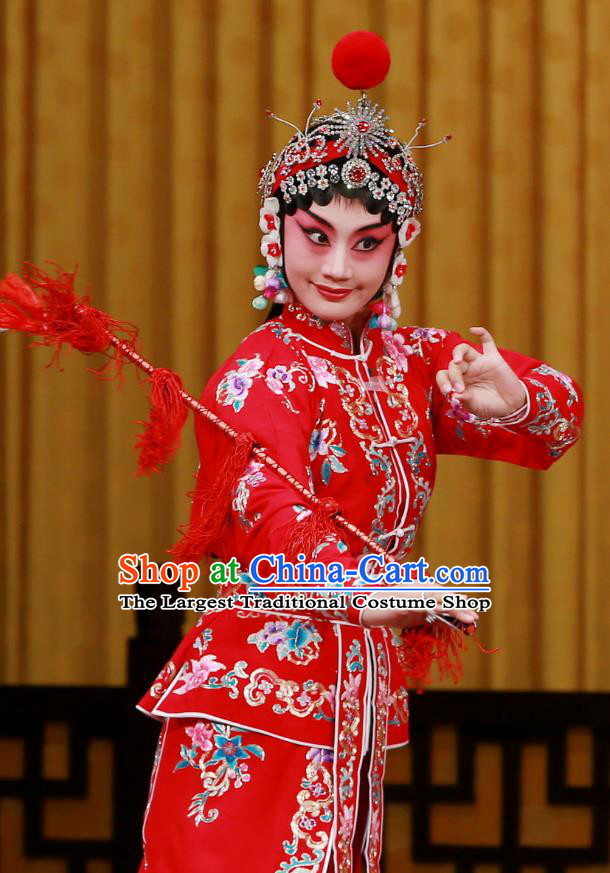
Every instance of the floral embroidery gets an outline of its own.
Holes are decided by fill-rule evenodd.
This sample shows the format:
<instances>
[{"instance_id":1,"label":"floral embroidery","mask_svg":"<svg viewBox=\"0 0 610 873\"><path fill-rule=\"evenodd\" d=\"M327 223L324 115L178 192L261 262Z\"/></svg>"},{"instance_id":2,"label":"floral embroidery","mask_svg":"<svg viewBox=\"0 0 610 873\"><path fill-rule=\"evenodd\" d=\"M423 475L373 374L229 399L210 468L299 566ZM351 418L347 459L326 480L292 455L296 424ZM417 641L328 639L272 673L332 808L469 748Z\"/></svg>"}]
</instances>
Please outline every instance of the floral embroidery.
<instances>
[{"instance_id":1,"label":"floral embroidery","mask_svg":"<svg viewBox=\"0 0 610 873\"><path fill-rule=\"evenodd\" d=\"M258 375L263 363L258 353L253 359L241 359L237 361L238 369L227 372L217 388L216 397L219 402L226 406L232 406L236 413L242 409L254 380Z\"/></svg>"},{"instance_id":2,"label":"floral embroidery","mask_svg":"<svg viewBox=\"0 0 610 873\"><path fill-rule=\"evenodd\" d=\"M191 659L191 664L190 673L187 662L184 670L180 673L178 681L184 683L181 687L175 686L173 690L176 694L182 695L200 686L204 686L211 672L220 670L227 665L217 661L215 655L205 655L200 659Z\"/></svg>"},{"instance_id":3,"label":"floral embroidery","mask_svg":"<svg viewBox=\"0 0 610 873\"><path fill-rule=\"evenodd\" d=\"M248 685L244 689L244 698L251 706L260 706L266 702L266 698L274 692L276 700L272 707L273 712L277 714L289 713L302 719L312 714L315 720L332 720L334 708L334 698L335 688L332 684L327 688L320 683L310 680L306 680L301 687L297 682L280 678L275 672L267 668L258 668L252 671ZM324 705L328 705L329 713L323 713Z\"/></svg>"},{"instance_id":4,"label":"floral embroidery","mask_svg":"<svg viewBox=\"0 0 610 873\"><path fill-rule=\"evenodd\" d=\"M446 338L448 332L442 329L432 328L414 327L409 332L411 341L413 342L413 347L418 354L423 356L422 342L425 342L430 344L434 344Z\"/></svg>"},{"instance_id":5,"label":"floral embroidery","mask_svg":"<svg viewBox=\"0 0 610 873\"><path fill-rule=\"evenodd\" d=\"M374 536L383 546L383 540L387 539L388 535L385 530L384 521L384 516L394 511L396 504L396 479L393 472L393 466L385 452L378 448L360 443L364 450L373 476L383 473L385 477L385 482L378 494L375 503L375 516L371 525Z\"/></svg>"},{"instance_id":6,"label":"floral embroidery","mask_svg":"<svg viewBox=\"0 0 610 873\"><path fill-rule=\"evenodd\" d=\"M217 808L210 809L206 812L205 806L211 798L219 797L232 787L238 789L250 780L249 766L243 762L253 756L264 761L265 753L261 746L254 744L242 746L242 735L232 733L235 729L226 724L198 721L193 728L185 728L185 733L191 738L191 745L181 744L180 759L175 766L173 773L190 766L200 772L203 791L193 796L189 808L188 817L194 817L195 825L212 822L218 818L219 812Z\"/></svg>"},{"instance_id":7,"label":"floral embroidery","mask_svg":"<svg viewBox=\"0 0 610 873\"><path fill-rule=\"evenodd\" d=\"M251 529L256 521L260 520L260 512L256 512L251 520L246 515L247 506L250 496L251 489L265 481L264 473L260 472L263 466L261 462L250 461L243 476L238 481L236 491L232 503L232 508L238 515L242 528L247 531Z\"/></svg>"},{"instance_id":8,"label":"floral embroidery","mask_svg":"<svg viewBox=\"0 0 610 873\"><path fill-rule=\"evenodd\" d=\"M305 355L306 358L313 372L317 384L323 388L327 388L329 384L337 384L336 376L333 371L330 362L325 359L313 356Z\"/></svg>"},{"instance_id":9,"label":"floral embroidery","mask_svg":"<svg viewBox=\"0 0 610 873\"><path fill-rule=\"evenodd\" d=\"M332 771L333 751L321 748L313 747L307 752L306 758L308 762L305 775L301 783L301 790L297 796L298 808L291 820L292 839L283 842L284 851L291 858L290 862L282 862L275 873L288 873L293 870L302 873L316 873L321 869L329 839L327 831L333 817L333 784ZM326 832L319 825L327 825Z\"/></svg>"},{"instance_id":10,"label":"floral embroidery","mask_svg":"<svg viewBox=\"0 0 610 873\"><path fill-rule=\"evenodd\" d=\"M237 661L231 669L219 677L209 675L227 666L217 660L214 654L203 655L212 639L212 630L206 627L193 643L193 648L197 649L202 656L200 659L192 659L184 664L177 681L184 683L181 687L176 686L171 690L180 696L201 687L212 690L228 689L230 698L236 699L239 695L238 678L247 679L249 674L246 672L247 662L242 660Z\"/></svg>"},{"instance_id":11,"label":"floral embroidery","mask_svg":"<svg viewBox=\"0 0 610 873\"><path fill-rule=\"evenodd\" d=\"M197 722L196 726L184 729L186 733L192 740L193 748L201 748L202 751L208 751L212 750L213 746L211 739L213 732L212 728L203 722Z\"/></svg>"},{"instance_id":12,"label":"floral embroidery","mask_svg":"<svg viewBox=\"0 0 610 873\"><path fill-rule=\"evenodd\" d=\"M389 705L393 711L393 716L388 720L388 725L399 726L402 724L408 724L409 718L408 691L402 684L390 695Z\"/></svg>"},{"instance_id":13,"label":"floral embroidery","mask_svg":"<svg viewBox=\"0 0 610 873\"><path fill-rule=\"evenodd\" d=\"M323 483L328 486L330 480L331 472L343 473L348 471L339 459L347 454L340 444L341 440L338 435L336 422L325 418L320 429L314 429L311 436L309 446L309 456L312 461L318 457L323 457L320 472Z\"/></svg>"},{"instance_id":14,"label":"floral embroidery","mask_svg":"<svg viewBox=\"0 0 610 873\"><path fill-rule=\"evenodd\" d=\"M550 455L554 458L560 457L571 444L575 443L580 434L580 429L576 423L576 416L572 415L569 421L563 416L557 406L557 402L546 385L532 378L524 377L524 380L540 389L535 395L539 410L536 416L526 426L527 431L536 435L542 434L550 435L550 439L545 441ZM573 402L572 398L568 398L568 406Z\"/></svg>"},{"instance_id":15,"label":"floral embroidery","mask_svg":"<svg viewBox=\"0 0 610 873\"><path fill-rule=\"evenodd\" d=\"M294 407L286 395L294 391L296 387L295 379L292 377L295 375L300 383L307 385L308 390L312 391L314 386L312 372L304 365L294 362L289 367L282 365L275 366L267 369L265 377L265 383L270 390L275 394L281 397L282 402L293 414L298 414L299 410Z\"/></svg>"},{"instance_id":16,"label":"floral embroidery","mask_svg":"<svg viewBox=\"0 0 610 873\"><path fill-rule=\"evenodd\" d=\"M358 672L362 672L364 668L364 664L360 642L355 639L352 643L348 652L347 661L347 668L350 673Z\"/></svg>"},{"instance_id":17,"label":"floral embroidery","mask_svg":"<svg viewBox=\"0 0 610 873\"><path fill-rule=\"evenodd\" d=\"M306 664L319 656L319 644L323 639L313 624L298 619L292 622L282 621L266 622L261 630L248 636L247 641L256 645L259 652L264 652L271 646L276 646L276 653L279 660L286 659L293 663Z\"/></svg>"},{"instance_id":18,"label":"floral embroidery","mask_svg":"<svg viewBox=\"0 0 610 873\"><path fill-rule=\"evenodd\" d=\"M372 870L377 869L381 850L381 832L382 794L383 790L382 783L385 764L385 754L384 745L386 734L386 726L388 707L391 700L389 689L389 672L385 644L378 641L376 648L376 666L377 690L374 711L374 735L372 763L370 781L371 819L367 852L367 866Z\"/></svg>"},{"instance_id":19,"label":"floral embroidery","mask_svg":"<svg viewBox=\"0 0 610 873\"><path fill-rule=\"evenodd\" d=\"M409 437L418 423L418 416L411 403L408 390L403 380L403 375L398 366L393 362L389 362L387 358L380 358L377 363L377 370L380 377L387 385L389 393L387 402L389 407L398 411L399 416L395 424L397 434L402 438Z\"/></svg>"},{"instance_id":20,"label":"floral embroidery","mask_svg":"<svg viewBox=\"0 0 610 873\"><path fill-rule=\"evenodd\" d=\"M405 372L408 370L408 355L413 354L413 349L410 345L406 344L404 336L400 332L382 331L381 334L386 354L391 358L399 370Z\"/></svg>"},{"instance_id":21,"label":"floral embroidery","mask_svg":"<svg viewBox=\"0 0 610 873\"><path fill-rule=\"evenodd\" d=\"M266 372L265 380L267 385L273 393L281 395L286 388L290 391L294 390L295 385L289 368L284 365L280 365L270 368Z\"/></svg>"},{"instance_id":22,"label":"floral embroidery","mask_svg":"<svg viewBox=\"0 0 610 873\"><path fill-rule=\"evenodd\" d=\"M354 809L353 804L344 808L340 814L339 833L341 840L346 844L350 839L354 821Z\"/></svg>"},{"instance_id":23,"label":"floral embroidery","mask_svg":"<svg viewBox=\"0 0 610 873\"><path fill-rule=\"evenodd\" d=\"M350 845L354 819L354 804L346 802L353 797L354 779L353 774L357 748L356 738L359 734L361 722L359 692L364 667L361 642L354 639L346 656L346 665L349 676L343 682L341 701L343 713L338 736L338 761L340 765L338 772L338 790L340 802L339 827L337 844L340 873L346 873L350 868Z\"/></svg>"},{"instance_id":24,"label":"floral embroidery","mask_svg":"<svg viewBox=\"0 0 610 873\"><path fill-rule=\"evenodd\" d=\"M574 402L578 402L578 394L574 386L573 380L570 377L563 373L546 364L542 364L534 369L530 372L550 376L560 383L568 391L568 398L567 403L570 407Z\"/></svg>"},{"instance_id":25,"label":"floral embroidery","mask_svg":"<svg viewBox=\"0 0 610 873\"><path fill-rule=\"evenodd\" d=\"M238 359L238 370L228 371L218 386L216 392L216 398L222 405L232 406L236 413L243 408L254 380L264 375L260 372L264 363L257 352L253 359ZM281 397L283 404L293 413L298 414L299 410L292 405L286 395L296 388L295 375L299 382L307 386L307 390L312 391L316 382L310 368L297 362L293 362L289 366L281 365L267 368L264 379L267 387L275 394Z\"/></svg>"},{"instance_id":26,"label":"floral embroidery","mask_svg":"<svg viewBox=\"0 0 610 873\"><path fill-rule=\"evenodd\" d=\"M375 420L373 408L361 381L354 376L346 369L342 367L335 366L335 372L339 394L342 406L349 416L349 428L359 438L368 442L372 440L379 442L384 442L384 435L382 430Z\"/></svg>"},{"instance_id":27,"label":"floral embroidery","mask_svg":"<svg viewBox=\"0 0 610 873\"><path fill-rule=\"evenodd\" d=\"M170 682L176 674L176 665L170 660L164 667L149 690L150 696L154 698L159 698L166 689Z\"/></svg>"}]
</instances>

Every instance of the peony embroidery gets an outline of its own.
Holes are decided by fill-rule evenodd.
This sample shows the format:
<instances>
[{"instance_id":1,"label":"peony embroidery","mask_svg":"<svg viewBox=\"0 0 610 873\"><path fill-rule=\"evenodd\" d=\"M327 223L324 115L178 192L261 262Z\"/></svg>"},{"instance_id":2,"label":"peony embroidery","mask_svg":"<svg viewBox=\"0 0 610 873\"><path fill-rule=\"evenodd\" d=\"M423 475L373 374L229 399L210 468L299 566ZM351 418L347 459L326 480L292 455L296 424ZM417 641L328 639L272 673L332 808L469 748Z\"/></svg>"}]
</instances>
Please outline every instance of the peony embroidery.
<instances>
[{"instance_id":1,"label":"peony embroidery","mask_svg":"<svg viewBox=\"0 0 610 873\"><path fill-rule=\"evenodd\" d=\"M330 367L329 362L321 358L313 356L306 356L308 362L312 370L317 383L321 388L327 388L329 384L337 384L336 378Z\"/></svg>"},{"instance_id":2,"label":"peony embroidery","mask_svg":"<svg viewBox=\"0 0 610 873\"><path fill-rule=\"evenodd\" d=\"M186 733L192 740L193 748L200 748L203 752L212 750L213 746L211 739L213 732L212 728L203 722L199 722L193 727L184 729Z\"/></svg>"},{"instance_id":3,"label":"peony embroidery","mask_svg":"<svg viewBox=\"0 0 610 873\"><path fill-rule=\"evenodd\" d=\"M184 683L181 687L174 687L173 692L180 695L188 692L205 684L210 674L226 667L226 665L216 660L216 656L212 654L208 654L199 659L191 659L191 672L188 671L188 664L186 671L180 675L178 681Z\"/></svg>"},{"instance_id":4,"label":"peony embroidery","mask_svg":"<svg viewBox=\"0 0 610 873\"><path fill-rule=\"evenodd\" d=\"M405 342L404 336L402 334L389 331L382 331L381 334L386 354L393 360L399 370L405 372L408 370L408 356L414 353L413 348Z\"/></svg>"},{"instance_id":5,"label":"peony embroidery","mask_svg":"<svg viewBox=\"0 0 610 873\"><path fill-rule=\"evenodd\" d=\"M283 365L278 366L270 368L266 371L265 381L270 390L279 395L283 394L284 390L292 391L296 387L289 368Z\"/></svg>"},{"instance_id":6,"label":"peony embroidery","mask_svg":"<svg viewBox=\"0 0 610 873\"><path fill-rule=\"evenodd\" d=\"M265 475L261 470L263 466L262 462L250 461L243 476L238 481L234 497L232 503L232 508L238 515L243 529L249 531L260 518L260 512L255 512L252 519L248 518L246 514L248 504L250 497L251 490L265 481Z\"/></svg>"},{"instance_id":7,"label":"peony embroidery","mask_svg":"<svg viewBox=\"0 0 610 873\"><path fill-rule=\"evenodd\" d=\"M264 364L257 352L255 358L238 361L238 369L227 372L217 388L216 397L219 402L226 406L232 406L236 413L242 409L254 380Z\"/></svg>"},{"instance_id":8,"label":"peony embroidery","mask_svg":"<svg viewBox=\"0 0 610 873\"><path fill-rule=\"evenodd\" d=\"M295 663L307 663L317 656L322 639L314 624L297 619L291 622L283 621L266 622L261 630L248 636L248 643L255 644L259 652L264 652L272 646L276 646L276 653L279 660L287 659Z\"/></svg>"},{"instance_id":9,"label":"peony embroidery","mask_svg":"<svg viewBox=\"0 0 610 873\"><path fill-rule=\"evenodd\" d=\"M319 429L315 428L312 432L309 444L309 456L312 461L319 457L324 458L321 465L320 472L323 483L328 486L332 472L343 473L348 471L339 459L347 454L342 447L337 432L336 423L326 418Z\"/></svg>"},{"instance_id":10,"label":"peony embroidery","mask_svg":"<svg viewBox=\"0 0 610 873\"><path fill-rule=\"evenodd\" d=\"M193 796L189 807L188 818L194 817L195 825L212 822L218 818L219 813L217 807L206 811L206 805L211 798L218 797L227 792L231 787L240 788L250 780L249 766L244 762L252 756L264 761L265 753L261 746L254 744L242 745L242 734L232 733L235 729L231 726L212 722L197 722L193 728L186 728L185 732L191 739L191 747L181 744L180 759L174 767L174 773L191 766L199 772L202 783L203 792Z\"/></svg>"}]
</instances>

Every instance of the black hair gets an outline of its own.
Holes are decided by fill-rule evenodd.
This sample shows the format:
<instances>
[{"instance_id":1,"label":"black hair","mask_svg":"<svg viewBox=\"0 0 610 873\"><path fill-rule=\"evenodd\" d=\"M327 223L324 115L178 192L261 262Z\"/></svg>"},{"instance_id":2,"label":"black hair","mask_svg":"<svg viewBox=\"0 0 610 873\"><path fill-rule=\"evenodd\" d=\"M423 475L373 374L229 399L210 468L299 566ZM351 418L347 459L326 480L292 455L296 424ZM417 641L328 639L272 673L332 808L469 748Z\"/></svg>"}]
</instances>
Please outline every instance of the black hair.
<instances>
[{"instance_id":1,"label":"black hair","mask_svg":"<svg viewBox=\"0 0 610 873\"><path fill-rule=\"evenodd\" d=\"M384 198L376 199L367 187L359 188L349 188L342 182L329 182L328 187L324 189L317 188L309 189L306 194L297 193L292 199L290 203L285 203L281 196L281 192L277 195L280 202L280 215L282 219L286 215L293 216L298 209L308 210L314 202L321 206L325 206L335 199L351 202L356 200L360 202L369 213L381 216L380 221L381 225L393 223L393 231L397 232L398 226L395 213L391 213L388 208L388 201Z\"/></svg>"}]
</instances>

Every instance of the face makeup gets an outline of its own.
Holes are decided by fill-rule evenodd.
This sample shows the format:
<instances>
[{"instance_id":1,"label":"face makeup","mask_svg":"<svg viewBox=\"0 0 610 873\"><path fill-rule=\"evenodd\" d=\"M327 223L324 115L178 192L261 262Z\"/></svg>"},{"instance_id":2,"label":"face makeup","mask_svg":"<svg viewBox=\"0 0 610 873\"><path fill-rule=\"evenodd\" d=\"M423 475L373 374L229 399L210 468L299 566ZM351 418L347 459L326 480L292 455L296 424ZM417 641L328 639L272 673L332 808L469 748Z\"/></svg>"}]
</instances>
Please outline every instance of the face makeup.
<instances>
[{"instance_id":1,"label":"face makeup","mask_svg":"<svg viewBox=\"0 0 610 873\"><path fill-rule=\"evenodd\" d=\"M355 329L368 319L368 304L380 289L386 277L397 238L390 224L381 225L379 217L368 212L360 201L334 200L326 206L319 206L314 202L309 210L298 210L294 215L284 217L284 259L287 281L297 300L315 315L325 320L343 320L351 329Z\"/></svg>"}]
</instances>

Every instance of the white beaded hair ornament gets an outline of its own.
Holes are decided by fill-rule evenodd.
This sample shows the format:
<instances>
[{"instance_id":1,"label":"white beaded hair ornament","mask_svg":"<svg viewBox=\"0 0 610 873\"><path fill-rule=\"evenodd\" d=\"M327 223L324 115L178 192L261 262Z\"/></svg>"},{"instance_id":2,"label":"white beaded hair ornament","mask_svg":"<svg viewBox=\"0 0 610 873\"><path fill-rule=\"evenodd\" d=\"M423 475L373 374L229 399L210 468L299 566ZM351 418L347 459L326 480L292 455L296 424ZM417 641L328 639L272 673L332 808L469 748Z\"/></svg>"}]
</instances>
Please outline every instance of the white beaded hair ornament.
<instances>
[{"instance_id":1,"label":"white beaded hair ornament","mask_svg":"<svg viewBox=\"0 0 610 873\"><path fill-rule=\"evenodd\" d=\"M416 216L422 211L423 195L422 176L411 155L412 149L427 148L449 142L451 135L428 145L412 145L427 121L421 120L409 142L399 142L393 130L386 127L387 116L383 109L370 101L365 91L383 82L390 67L390 54L384 39L369 31L355 31L344 36L335 46L332 56L332 69L338 80L348 88L362 92L354 105L348 101L346 110L335 109L332 115L314 117L321 104L320 100L315 101L303 130L268 111L270 117L293 128L296 132L281 152L273 155L260 174L259 191L261 195L260 226L263 233L261 251L267 262L267 267L255 267L254 285L259 294L251 304L257 309L264 309L270 301L281 303L289 301L291 296L282 273L282 255L280 239L280 197L286 204L314 189L324 190L332 183L343 183L347 189L367 188L375 199L383 201L397 230L399 245L388 280L383 289L383 301L370 305L375 313L369 326L389 330L395 329L401 311L398 290L406 271L406 261L402 249L411 244L421 229Z\"/></svg>"}]
</instances>

